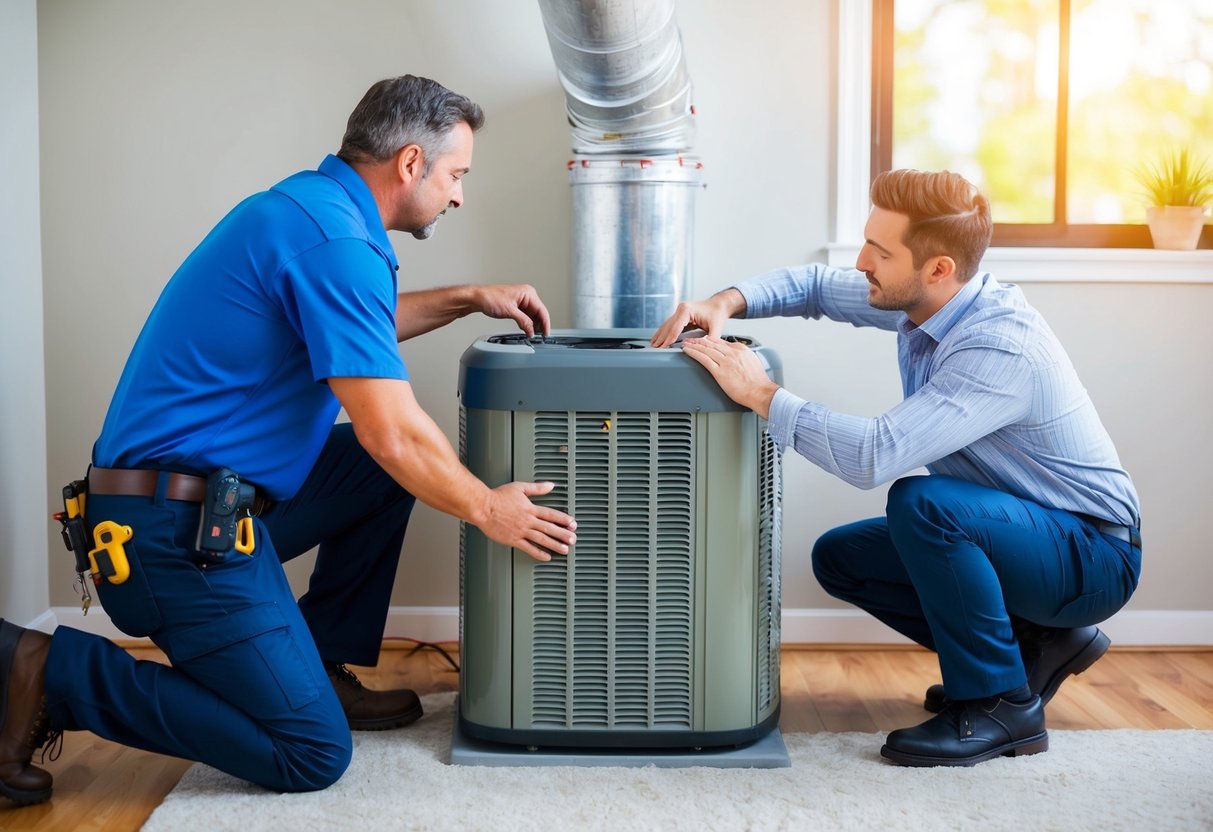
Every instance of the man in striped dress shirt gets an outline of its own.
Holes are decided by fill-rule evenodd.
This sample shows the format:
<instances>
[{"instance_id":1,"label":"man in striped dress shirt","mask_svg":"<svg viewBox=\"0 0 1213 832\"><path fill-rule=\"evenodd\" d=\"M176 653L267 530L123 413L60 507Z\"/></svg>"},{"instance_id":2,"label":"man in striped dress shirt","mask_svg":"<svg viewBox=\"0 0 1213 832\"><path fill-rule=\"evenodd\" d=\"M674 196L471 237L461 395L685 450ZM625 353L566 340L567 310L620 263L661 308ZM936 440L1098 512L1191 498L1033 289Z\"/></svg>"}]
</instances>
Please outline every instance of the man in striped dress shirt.
<instances>
[{"instance_id":1,"label":"man in striped dress shirt","mask_svg":"<svg viewBox=\"0 0 1213 832\"><path fill-rule=\"evenodd\" d=\"M1141 562L1140 509L1134 487L1062 345L1019 288L977 270L993 231L988 202L971 183L954 173L901 170L880 174L871 185L872 210L854 271L812 265L781 269L736 285L702 301L681 304L651 339L654 346L669 346L687 329L703 329L706 336L681 340L683 352L706 368L731 398L767 419L771 438L849 483L866 489L891 481L885 516L848 524L823 534L813 549L813 571L827 592L864 609L902 634L938 653L944 684L929 687L924 706L938 716L889 734L881 755L905 766L970 765L1002 755L1028 754L1047 750L1044 707L1066 677L1083 671L1104 654L1110 641L1096 626L1124 606L1137 586ZM793 394L770 381L751 350L718 337L729 317L821 318L896 331L904 401L878 417L848 416Z\"/></svg>"}]
</instances>

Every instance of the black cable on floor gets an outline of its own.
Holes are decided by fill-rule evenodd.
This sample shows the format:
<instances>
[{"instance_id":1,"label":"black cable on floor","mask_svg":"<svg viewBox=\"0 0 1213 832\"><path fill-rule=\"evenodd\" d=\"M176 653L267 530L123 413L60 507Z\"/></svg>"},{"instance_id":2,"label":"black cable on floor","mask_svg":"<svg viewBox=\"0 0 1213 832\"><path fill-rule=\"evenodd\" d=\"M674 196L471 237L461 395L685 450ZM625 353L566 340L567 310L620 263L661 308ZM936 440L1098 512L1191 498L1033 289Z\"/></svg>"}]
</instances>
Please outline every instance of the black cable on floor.
<instances>
[{"instance_id":1,"label":"black cable on floor","mask_svg":"<svg viewBox=\"0 0 1213 832\"><path fill-rule=\"evenodd\" d=\"M423 649L428 648L435 650L448 662L455 672L459 672L460 668L458 664L448 652L439 642L431 642L409 637L393 636L385 636L383 641L392 641L396 640L409 642L415 644L409 654L410 656Z\"/></svg>"}]
</instances>

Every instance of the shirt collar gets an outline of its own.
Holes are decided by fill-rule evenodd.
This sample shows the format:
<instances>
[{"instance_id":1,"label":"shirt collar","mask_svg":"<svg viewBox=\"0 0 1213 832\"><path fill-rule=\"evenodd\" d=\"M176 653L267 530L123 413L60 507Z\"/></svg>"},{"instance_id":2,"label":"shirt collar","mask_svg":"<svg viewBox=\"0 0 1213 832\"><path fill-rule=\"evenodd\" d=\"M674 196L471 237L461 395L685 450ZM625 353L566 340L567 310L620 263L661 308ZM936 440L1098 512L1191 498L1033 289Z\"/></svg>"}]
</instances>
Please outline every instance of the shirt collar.
<instances>
[{"instance_id":1,"label":"shirt collar","mask_svg":"<svg viewBox=\"0 0 1213 832\"><path fill-rule=\"evenodd\" d=\"M947 335L950 330L965 314L979 293L983 284L989 275L984 272L971 278L962 285L960 290L940 309L919 327L917 328L938 343Z\"/></svg>"},{"instance_id":2,"label":"shirt collar","mask_svg":"<svg viewBox=\"0 0 1213 832\"><path fill-rule=\"evenodd\" d=\"M387 256L393 269L398 269L396 254L384 228L377 204L365 180L346 162L331 153L320 164L318 171L337 181L345 190L364 218L368 232L372 240Z\"/></svg>"}]
</instances>

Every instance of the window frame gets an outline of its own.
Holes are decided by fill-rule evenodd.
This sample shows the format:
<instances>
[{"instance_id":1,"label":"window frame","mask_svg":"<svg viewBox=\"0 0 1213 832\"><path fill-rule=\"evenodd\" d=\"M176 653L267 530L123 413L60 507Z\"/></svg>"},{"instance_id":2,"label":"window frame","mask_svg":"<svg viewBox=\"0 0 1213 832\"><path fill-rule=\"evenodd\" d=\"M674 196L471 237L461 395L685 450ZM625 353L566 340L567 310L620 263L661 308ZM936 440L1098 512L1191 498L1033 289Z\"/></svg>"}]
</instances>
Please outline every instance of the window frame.
<instances>
[{"instance_id":1,"label":"window frame","mask_svg":"<svg viewBox=\"0 0 1213 832\"><path fill-rule=\"evenodd\" d=\"M836 0L837 52L836 96L833 107L835 118L835 170L832 184L834 209L832 241L825 246L828 265L852 269L864 238L863 230L871 207L868 195L871 179L873 85L872 2ZM1213 250L1169 251L1151 249L1067 248L1043 246L995 246L986 251L981 268L996 273L1000 280L1024 283L1045 282L1076 283L1213 284Z\"/></svg>"},{"instance_id":2,"label":"window frame","mask_svg":"<svg viewBox=\"0 0 1213 832\"><path fill-rule=\"evenodd\" d=\"M1055 247L1150 248L1153 244L1146 224L1071 224L1066 221L1066 200L1068 155L1070 0L1059 0L1059 48L1055 152L1054 220L1050 223L995 223L992 244L996 246L1023 247L1042 246ZM871 0L872 85L871 177L892 168L894 45L894 0ZM1205 225L1198 243L1200 249L1213 248L1213 226Z\"/></svg>"}]
</instances>

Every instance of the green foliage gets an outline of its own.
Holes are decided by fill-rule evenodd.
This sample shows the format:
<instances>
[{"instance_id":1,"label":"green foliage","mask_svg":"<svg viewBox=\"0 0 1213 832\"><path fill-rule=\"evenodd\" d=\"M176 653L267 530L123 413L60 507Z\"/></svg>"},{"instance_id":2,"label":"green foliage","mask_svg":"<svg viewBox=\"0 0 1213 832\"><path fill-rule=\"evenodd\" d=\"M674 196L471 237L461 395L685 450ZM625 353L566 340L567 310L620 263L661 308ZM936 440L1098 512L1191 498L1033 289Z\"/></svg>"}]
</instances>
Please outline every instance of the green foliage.
<instances>
[{"instance_id":1,"label":"green foliage","mask_svg":"<svg viewBox=\"0 0 1213 832\"><path fill-rule=\"evenodd\" d=\"M1156 163L1146 163L1137 170L1136 177L1145 190L1150 204L1160 206L1207 206L1213 203L1213 170L1208 165L1207 160L1196 160L1189 153L1188 149L1184 148L1167 154Z\"/></svg>"},{"instance_id":2,"label":"green foliage","mask_svg":"<svg viewBox=\"0 0 1213 832\"><path fill-rule=\"evenodd\" d=\"M976 182L990 198L997 223L1051 223L1058 180L1056 72L1058 0L895 0L901 18L894 33L896 57L893 115L893 166L957 170ZM1194 160L1213 156L1213 0L1072 0L1064 180L1066 200L1056 220L1077 224L1145 223L1144 183L1137 170L1142 160L1162 159L1165 148L1188 148L1188 169L1199 169ZM1207 183L1202 204L1213 205L1213 182Z\"/></svg>"}]
</instances>

